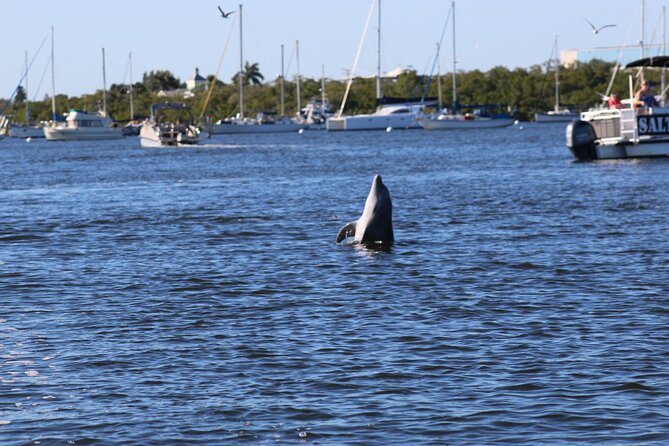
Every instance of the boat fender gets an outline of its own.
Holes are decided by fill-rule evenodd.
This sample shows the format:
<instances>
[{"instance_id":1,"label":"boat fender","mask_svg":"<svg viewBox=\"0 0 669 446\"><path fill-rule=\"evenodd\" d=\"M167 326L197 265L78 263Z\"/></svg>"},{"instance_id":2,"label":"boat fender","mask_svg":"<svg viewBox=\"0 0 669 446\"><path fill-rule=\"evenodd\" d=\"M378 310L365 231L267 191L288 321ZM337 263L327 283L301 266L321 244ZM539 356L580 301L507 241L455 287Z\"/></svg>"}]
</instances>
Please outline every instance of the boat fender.
<instances>
[{"instance_id":1,"label":"boat fender","mask_svg":"<svg viewBox=\"0 0 669 446\"><path fill-rule=\"evenodd\" d=\"M570 150L575 158L580 161L589 161L597 158L596 149L596 141L597 137L593 126L588 122L580 120L573 120L566 128L566 138L567 146Z\"/></svg>"}]
</instances>

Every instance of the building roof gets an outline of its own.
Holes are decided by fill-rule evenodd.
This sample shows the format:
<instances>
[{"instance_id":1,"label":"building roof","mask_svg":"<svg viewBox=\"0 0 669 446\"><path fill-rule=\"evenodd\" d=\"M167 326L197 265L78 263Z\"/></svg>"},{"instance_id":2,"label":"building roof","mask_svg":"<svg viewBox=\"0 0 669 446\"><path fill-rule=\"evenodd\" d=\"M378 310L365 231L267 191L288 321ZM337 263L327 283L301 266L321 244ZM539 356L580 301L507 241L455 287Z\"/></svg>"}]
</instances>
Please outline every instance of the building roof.
<instances>
[{"instance_id":1,"label":"building roof","mask_svg":"<svg viewBox=\"0 0 669 446\"><path fill-rule=\"evenodd\" d=\"M199 68L196 67L195 70L193 77L190 79L188 80L197 81L206 81L206 79L199 74Z\"/></svg>"}]
</instances>

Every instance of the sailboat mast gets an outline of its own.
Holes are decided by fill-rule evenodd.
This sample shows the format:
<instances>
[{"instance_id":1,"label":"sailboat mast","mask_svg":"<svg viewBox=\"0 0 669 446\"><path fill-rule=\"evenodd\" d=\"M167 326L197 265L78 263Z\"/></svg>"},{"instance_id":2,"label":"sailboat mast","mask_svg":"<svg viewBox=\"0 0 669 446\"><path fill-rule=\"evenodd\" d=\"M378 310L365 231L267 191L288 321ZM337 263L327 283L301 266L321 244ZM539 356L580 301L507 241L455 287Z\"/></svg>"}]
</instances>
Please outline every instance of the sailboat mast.
<instances>
[{"instance_id":1,"label":"sailboat mast","mask_svg":"<svg viewBox=\"0 0 669 446\"><path fill-rule=\"evenodd\" d=\"M52 85L52 118L54 122L57 120L56 105L56 101L55 74L54 39L54 28L52 25L51 30L51 63Z\"/></svg>"},{"instance_id":2,"label":"sailboat mast","mask_svg":"<svg viewBox=\"0 0 669 446\"><path fill-rule=\"evenodd\" d=\"M323 108L325 105L326 94L325 89L325 74L324 65L322 65L321 85L321 98L322 102L321 103Z\"/></svg>"},{"instance_id":3,"label":"sailboat mast","mask_svg":"<svg viewBox=\"0 0 669 446\"><path fill-rule=\"evenodd\" d=\"M29 125L30 117L29 103L28 84L28 53L26 50L25 55L25 85L24 90L25 98L25 126Z\"/></svg>"},{"instance_id":4,"label":"sailboat mast","mask_svg":"<svg viewBox=\"0 0 669 446\"><path fill-rule=\"evenodd\" d=\"M456 58L456 43L455 36L456 38L455 21L455 1L452 1L452 6L453 28L453 62L452 83L452 87L453 107L455 108L457 105L457 96L456 75L456 67L457 63Z\"/></svg>"},{"instance_id":5,"label":"sailboat mast","mask_svg":"<svg viewBox=\"0 0 669 446\"><path fill-rule=\"evenodd\" d=\"M662 7L663 27L663 34L662 41L663 39L662 48L662 54L666 56L666 10L665 6ZM662 106L665 107L665 94L664 94L666 82L666 68L667 67L663 66L661 74L661 91L662 93L661 98Z\"/></svg>"},{"instance_id":6,"label":"sailboat mast","mask_svg":"<svg viewBox=\"0 0 669 446\"><path fill-rule=\"evenodd\" d=\"M240 20L239 24L240 40L240 61L239 84L239 97L240 117L243 121L244 116L243 83L244 82L243 75L244 77L243 68L243 40L242 17L242 4L239 4L239 16Z\"/></svg>"},{"instance_id":7,"label":"sailboat mast","mask_svg":"<svg viewBox=\"0 0 669 446\"><path fill-rule=\"evenodd\" d=\"M554 47L555 57L555 109L554 107L555 112L559 112L559 65L560 63L558 53L558 36L556 35Z\"/></svg>"},{"instance_id":8,"label":"sailboat mast","mask_svg":"<svg viewBox=\"0 0 669 446\"><path fill-rule=\"evenodd\" d=\"M641 58L643 59L645 56L645 47L644 49L645 41L645 4L644 0L641 0L641 33L640 40Z\"/></svg>"},{"instance_id":9,"label":"sailboat mast","mask_svg":"<svg viewBox=\"0 0 669 446\"><path fill-rule=\"evenodd\" d=\"M437 59L437 80L438 102L438 110L441 110L443 101L442 100L442 89L440 71L440 61L438 56ZM441 54L440 53L440 43L437 43L437 55Z\"/></svg>"},{"instance_id":10,"label":"sailboat mast","mask_svg":"<svg viewBox=\"0 0 669 446\"><path fill-rule=\"evenodd\" d=\"M296 92L297 96L297 113L299 116L299 114L301 110L301 78L300 74L299 55L299 40L296 40L296 52L297 74L297 88Z\"/></svg>"},{"instance_id":11,"label":"sailboat mast","mask_svg":"<svg viewBox=\"0 0 669 446\"><path fill-rule=\"evenodd\" d=\"M281 48L281 67L280 90L281 113L282 119L285 115L285 93L284 70L284 46L282 43Z\"/></svg>"},{"instance_id":12,"label":"sailboat mast","mask_svg":"<svg viewBox=\"0 0 669 446\"><path fill-rule=\"evenodd\" d=\"M106 117L107 115L107 108L106 87L106 77L105 56L105 50L106 49L102 48L102 61L103 83L103 112Z\"/></svg>"},{"instance_id":13,"label":"sailboat mast","mask_svg":"<svg viewBox=\"0 0 669 446\"><path fill-rule=\"evenodd\" d=\"M376 89L376 93L377 99L381 99L382 95L381 88L381 0L378 0L378 16L377 39L377 70Z\"/></svg>"},{"instance_id":14,"label":"sailboat mast","mask_svg":"<svg viewBox=\"0 0 669 446\"><path fill-rule=\"evenodd\" d=\"M129 56L129 89L130 111L130 120L133 121L134 119L134 100L133 96L132 67L132 54L130 51Z\"/></svg>"}]
</instances>

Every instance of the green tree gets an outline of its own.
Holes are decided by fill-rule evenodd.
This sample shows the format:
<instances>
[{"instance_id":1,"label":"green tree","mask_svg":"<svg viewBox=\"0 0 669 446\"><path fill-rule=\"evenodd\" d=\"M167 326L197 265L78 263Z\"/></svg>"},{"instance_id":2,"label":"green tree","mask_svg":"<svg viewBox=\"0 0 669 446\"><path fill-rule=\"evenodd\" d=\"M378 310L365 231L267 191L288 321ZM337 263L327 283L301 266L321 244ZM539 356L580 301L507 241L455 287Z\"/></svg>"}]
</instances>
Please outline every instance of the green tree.
<instances>
[{"instance_id":1,"label":"green tree","mask_svg":"<svg viewBox=\"0 0 669 446\"><path fill-rule=\"evenodd\" d=\"M249 62L245 62L243 73L243 85L261 85L264 78L259 69L259 64L257 63L250 64ZM239 72L233 76L232 81L234 84L238 84L239 76Z\"/></svg>"},{"instance_id":2,"label":"green tree","mask_svg":"<svg viewBox=\"0 0 669 446\"><path fill-rule=\"evenodd\" d=\"M151 92L154 93L164 90L171 90L179 88L181 84L180 80L173 75L169 70L159 70L155 71L151 71L147 73L145 72L143 76L143 83L146 89Z\"/></svg>"},{"instance_id":3,"label":"green tree","mask_svg":"<svg viewBox=\"0 0 669 446\"><path fill-rule=\"evenodd\" d=\"M18 86L16 90L14 101L16 104L20 104L24 102L25 101L27 97L26 96L25 90L22 86Z\"/></svg>"}]
</instances>

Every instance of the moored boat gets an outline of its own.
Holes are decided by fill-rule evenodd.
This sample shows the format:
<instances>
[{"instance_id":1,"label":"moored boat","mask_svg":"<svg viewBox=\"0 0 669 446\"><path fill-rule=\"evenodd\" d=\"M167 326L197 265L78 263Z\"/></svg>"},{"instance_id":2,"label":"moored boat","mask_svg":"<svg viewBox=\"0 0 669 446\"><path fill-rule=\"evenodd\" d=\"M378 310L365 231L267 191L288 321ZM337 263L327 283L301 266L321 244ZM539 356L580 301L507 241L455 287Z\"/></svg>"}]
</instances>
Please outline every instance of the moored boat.
<instances>
[{"instance_id":1,"label":"moored boat","mask_svg":"<svg viewBox=\"0 0 669 446\"><path fill-rule=\"evenodd\" d=\"M456 76L457 70L456 48L455 5L455 1L452 1L451 8L452 15L453 45L453 49L452 92L452 108L449 110L443 110L439 112L430 114L423 114L417 118L417 122L423 129L429 130L479 129L505 127L513 124L514 120L509 113L495 114L490 111L494 109L499 109L499 105L461 105L458 100ZM463 110L472 110L469 112L463 113Z\"/></svg>"},{"instance_id":2,"label":"moored boat","mask_svg":"<svg viewBox=\"0 0 669 446\"><path fill-rule=\"evenodd\" d=\"M376 130L385 130L389 128L398 129L411 129L422 128L417 120L425 104L419 100L412 102L410 99L405 102L395 103L384 103L388 98L379 99L380 104L376 111L370 114L344 115L340 114L327 118L326 127L328 131Z\"/></svg>"},{"instance_id":3,"label":"moored boat","mask_svg":"<svg viewBox=\"0 0 669 446\"><path fill-rule=\"evenodd\" d=\"M377 108L373 113L350 115L343 115L348 95L352 85L359 57L374 9L374 0L371 5L361 40L359 44L355 61L349 75L345 93L339 109L336 114L327 118L326 127L328 131L376 130L399 129L413 129L420 128L417 119L426 104L423 98L392 98L384 96L382 91L381 74L381 0L378 4L377 68L376 79L376 92Z\"/></svg>"},{"instance_id":4,"label":"moored boat","mask_svg":"<svg viewBox=\"0 0 669 446\"><path fill-rule=\"evenodd\" d=\"M34 126L22 124L13 124L9 126L8 136L12 138L45 138L44 128L41 126Z\"/></svg>"},{"instance_id":5,"label":"moored boat","mask_svg":"<svg viewBox=\"0 0 669 446\"><path fill-rule=\"evenodd\" d=\"M579 119L579 113L568 109L558 109L542 113L540 112L535 113L535 122L542 123L566 122L570 122L575 119Z\"/></svg>"},{"instance_id":6,"label":"moored boat","mask_svg":"<svg viewBox=\"0 0 669 446\"><path fill-rule=\"evenodd\" d=\"M426 115L418 119L418 123L427 130L439 130L470 129L497 128L506 127L512 125L514 121L513 117L507 113L501 114L489 114L483 109L476 109L471 113L461 113L457 112L451 113L446 112L434 115Z\"/></svg>"},{"instance_id":7,"label":"moored boat","mask_svg":"<svg viewBox=\"0 0 669 446\"><path fill-rule=\"evenodd\" d=\"M566 144L576 160L581 161L669 156L669 107L643 106L634 103L633 91L630 91L630 100L624 100L621 108L604 108L581 113L580 118L569 124L566 129ZM629 63L625 68L663 68L669 66L669 56L659 56L640 59ZM630 87L632 81L630 76Z\"/></svg>"},{"instance_id":8,"label":"moored boat","mask_svg":"<svg viewBox=\"0 0 669 446\"><path fill-rule=\"evenodd\" d=\"M66 116L65 123L60 122L54 123L50 126L44 127L44 135L48 141L66 141L89 140L121 139L123 135L121 129L117 127L113 120L102 111L96 112L90 112L72 109Z\"/></svg>"},{"instance_id":9,"label":"moored boat","mask_svg":"<svg viewBox=\"0 0 669 446\"><path fill-rule=\"evenodd\" d=\"M198 144L199 140L199 131L197 127L192 124L194 122L191 110L187 105L179 103L165 102L161 103L156 103L151 106L151 113L150 118L143 123L139 134L141 147L158 147L185 146Z\"/></svg>"},{"instance_id":10,"label":"moored boat","mask_svg":"<svg viewBox=\"0 0 669 446\"><path fill-rule=\"evenodd\" d=\"M570 122L579 117L579 113L565 107L561 108L560 101L560 88L559 73L560 61L558 55L558 37L556 36L549 63L553 61L555 65L554 76L554 96L555 98L554 109L546 112L536 112L534 116L535 118L535 122L542 123L565 122Z\"/></svg>"},{"instance_id":11,"label":"moored boat","mask_svg":"<svg viewBox=\"0 0 669 446\"><path fill-rule=\"evenodd\" d=\"M276 119L272 118L273 113L259 113L256 119L246 118L243 119L239 117L225 120L220 120L208 127L210 133L215 135L222 134L237 134L260 133L285 133L296 132L306 127L306 124L288 118Z\"/></svg>"}]
</instances>

